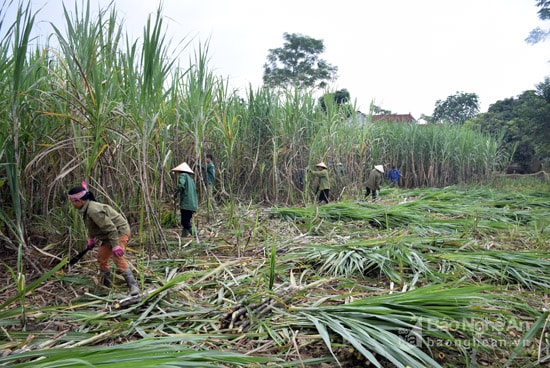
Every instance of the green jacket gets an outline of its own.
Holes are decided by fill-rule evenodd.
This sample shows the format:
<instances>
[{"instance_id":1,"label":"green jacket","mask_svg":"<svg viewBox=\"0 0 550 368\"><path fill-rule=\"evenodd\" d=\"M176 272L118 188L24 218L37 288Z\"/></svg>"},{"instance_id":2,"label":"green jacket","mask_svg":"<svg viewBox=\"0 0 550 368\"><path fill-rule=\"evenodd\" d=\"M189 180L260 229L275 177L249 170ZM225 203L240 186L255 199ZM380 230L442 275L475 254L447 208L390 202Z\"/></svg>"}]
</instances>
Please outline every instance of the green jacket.
<instances>
[{"instance_id":1,"label":"green jacket","mask_svg":"<svg viewBox=\"0 0 550 368\"><path fill-rule=\"evenodd\" d=\"M196 212L198 208L198 198L196 190L195 182L188 173L182 172L179 177L178 182L177 188L180 198L180 209L185 210Z\"/></svg>"},{"instance_id":2,"label":"green jacket","mask_svg":"<svg viewBox=\"0 0 550 368\"><path fill-rule=\"evenodd\" d=\"M370 188L372 190L379 190L382 179L382 173L375 169L373 169L370 173L366 183L366 187Z\"/></svg>"},{"instance_id":3,"label":"green jacket","mask_svg":"<svg viewBox=\"0 0 550 368\"><path fill-rule=\"evenodd\" d=\"M330 185L329 176L328 170L324 169L325 170L313 170L309 173L313 176L319 178L319 183L318 188L315 189L319 190L330 189Z\"/></svg>"},{"instance_id":4,"label":"green jacket","mask_svg":"<svg viewBox=\"0 0 550 368\"><path fill-rule=\"evenodd\" d=\"M131 230L127 220L119 213L112 208L111 206L94 201L86 201L85 205L78 211L83 214L83 218L85 225L88 230L88 236L91 238L95 238L112 247L118 245L118 240L121 235L128 234L132 231Z\"/></svg>"},{"instance_id":5,"label":"green jacket","mask_svg":"<svg viewBox=\"0 0 550 368\"><path fill-rule=\"evenodd\" d=\"M213 185L215 182L215 168L213 162L209 162L206 166L206 181L208 185Z\"/></svg>"}]
</instances>

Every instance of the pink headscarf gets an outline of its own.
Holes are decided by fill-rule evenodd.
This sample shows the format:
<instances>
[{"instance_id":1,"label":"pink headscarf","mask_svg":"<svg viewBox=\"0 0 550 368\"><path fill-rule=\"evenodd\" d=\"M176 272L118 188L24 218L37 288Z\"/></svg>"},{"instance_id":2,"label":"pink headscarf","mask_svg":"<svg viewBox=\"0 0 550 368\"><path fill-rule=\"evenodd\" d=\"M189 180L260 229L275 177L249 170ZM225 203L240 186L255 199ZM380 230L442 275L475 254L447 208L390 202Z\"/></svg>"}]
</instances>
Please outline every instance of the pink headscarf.
<instances>
[{"instance_id":1,"label":"pink headscarf","mask_svg":"<svg viewBox=\"0 0 550 368\"><path fill-rule=\"evenodd\" d=\"M75 201L81 199L87 192L88 194L87 185L85 181L84 180L81 184L83 191L73 194L69 194L68 196L71 201Z\"/></svg>"}]
</instances>

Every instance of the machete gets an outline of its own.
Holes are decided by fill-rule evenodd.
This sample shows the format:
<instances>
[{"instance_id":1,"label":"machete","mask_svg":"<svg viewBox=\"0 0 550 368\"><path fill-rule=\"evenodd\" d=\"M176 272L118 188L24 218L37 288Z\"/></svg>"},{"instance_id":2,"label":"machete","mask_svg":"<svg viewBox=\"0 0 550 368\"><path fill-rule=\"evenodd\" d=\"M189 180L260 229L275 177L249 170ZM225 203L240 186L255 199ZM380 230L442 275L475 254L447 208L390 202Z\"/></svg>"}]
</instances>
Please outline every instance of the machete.
<instances>
[{"instance_id":1,"label":"machete","mask_svg":"<svg viewBox=\"0 0 550 368\"><path fill-rule=\"evenodd\" d=\"M71 266L77 263L89 250L88 248L85 248L81 251L75 256L70 259L68 263Z\"/></svg>"}]
</instances>

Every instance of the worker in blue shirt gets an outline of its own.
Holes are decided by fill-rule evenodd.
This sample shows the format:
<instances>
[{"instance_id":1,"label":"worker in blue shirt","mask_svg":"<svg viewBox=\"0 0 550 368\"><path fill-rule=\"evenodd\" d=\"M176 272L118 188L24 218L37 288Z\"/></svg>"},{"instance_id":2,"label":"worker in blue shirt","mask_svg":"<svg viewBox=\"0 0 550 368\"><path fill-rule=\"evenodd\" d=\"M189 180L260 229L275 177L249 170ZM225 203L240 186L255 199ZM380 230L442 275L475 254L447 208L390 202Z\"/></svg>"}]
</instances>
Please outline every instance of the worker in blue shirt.
<instances>
[{"instance_id":1,"label":"worker in blue shirt","mask_svg":"<svg viewBox=\"0 0 550 368\"><path fill-rule=\"evenodd\" d=\"M399 170L394 166L392 166L392 168L388 171L387 178L391 181L393 186L397 187L398 186L399 178L402 176Z\"/></svg>"}]
</instances>

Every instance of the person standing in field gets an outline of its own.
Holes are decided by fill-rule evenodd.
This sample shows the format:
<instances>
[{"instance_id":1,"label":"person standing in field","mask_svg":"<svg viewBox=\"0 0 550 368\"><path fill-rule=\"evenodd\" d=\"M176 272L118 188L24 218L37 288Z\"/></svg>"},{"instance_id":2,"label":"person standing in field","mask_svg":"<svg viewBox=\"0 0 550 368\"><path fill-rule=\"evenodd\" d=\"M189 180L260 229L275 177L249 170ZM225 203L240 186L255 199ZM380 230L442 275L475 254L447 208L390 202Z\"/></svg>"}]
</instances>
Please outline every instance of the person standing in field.
<instances>
[{"instance_id":1,"label":"person standing in field","mask_svg":"<svg viewBox=\"0 0 550 368\"><path fill-rule=\"evenodd\" d=\"M206 201L209 209L212 210L214 209L214 202L213 193L215 182L216 172L212 154L208 153L205 156L206 164L200 164L197 166L201 172L206 191ZM195 165L195 161L193 158L191 161L193 165Z\"/></svg>"},{"instance_id":2,"label":"person standing in field","mask_svg":"<svg viewBox=\"0 0 550 368\"><path fill-rule=\"evenodd\" d=\"M316 194L318 194L318 202L320 203L324 202L328 204L329 200L330 185L328 169L324 162L321 162L316 165L316 170L309 171L311 175L318 178L318 184L316 190Z\"/></svg>"},{"instance_id":3,"label":"person standing in field","mask_svg":"<svg viewBox=\"0 0 550 368\"><path fill-rule=\"evenodd\" d=\"M396 187L398 187L399 178L402 176L399 170L394 166L392 166L392 168L388 171L387 178L391 181L393 186Z\"/></svg>"},{"instance_id":4,"label":"person standing in field","mask_svg":"<svg viewBox=\"0 0 550 368\"><path fill-rule=\"evenodd\" d=\"M367 199L369 195L372 195L373 202L376 198L376 192L380 189L380 185L383 177L384 169L383 165L375 165L375 169L372 169L367 180L366 185L365 199Z\"/></svg>"},{"instance_id":5,"label":"person standing in field","mask_svg":"<svg viewBox=\"0 0 550 368\"><path fill-rule=\"evenodd\" d=\"M209 206L213 207L214 203L213 191L215 182L215 166L213 162L213 158L212 154L208 153L206 155L206 174L205 181L207 189L207 199Z\"/></svg>"},{"instance_id":6,"label":"person standing in field","mask_svg":"<svg viewBox=\"0 0 550 368\"><path fill-rule=\"evenodd\" d=\"M210 196L212 193L212 189L214 185L215 181L215 166L213 162L213 158L212 154L208 153L207 153L205 157L206 157L206 183L209 188L209 192Z\"/></svg>"},{"instance_id":7,"label":"person standing in field","mask_svg":"<svg viewBox=\"0 0 550 368\"><path fill-rule=\"evenodd\" d=\"M119 213L110 206L96 201L93 193L88 191L86 182L82 182L82 184L69 190L68 197L73 207L75 208L82 214L84 223L88 231L88 239L87 246L88 250L92 250L96 245L99 245L97 256L102 283L107 288L111 288L111 274L109 262L111 258L118 269L123 275L129 288L129 292L131 296L136 296L140 294L140 290L125 258L124 254L131 232L128 221Z\"/></svg>"},{"instance_id":8,"label":"person standing in field","mask_svg":"<svg viewBox=\"0 0 550 368\"><path fill-rule=\"evenodd\" d=\"M193 215L198 210L198 199L195 182L193 178L194 174L188 164L185 162L172 169L172 172L180 173L178 178L177 189L174 195L175 199L179 194L180 202L179 202L182 230L182 236L185 237L188 235L194 235L193 227L191 222Z\"/></svg>"}]
</instances>

